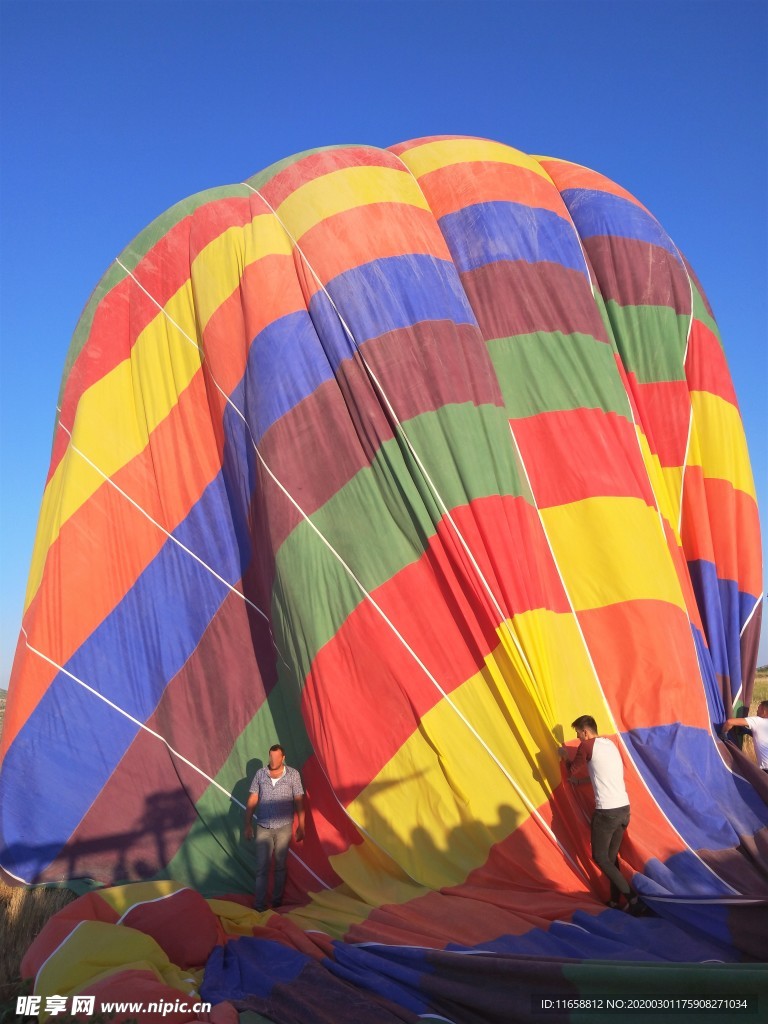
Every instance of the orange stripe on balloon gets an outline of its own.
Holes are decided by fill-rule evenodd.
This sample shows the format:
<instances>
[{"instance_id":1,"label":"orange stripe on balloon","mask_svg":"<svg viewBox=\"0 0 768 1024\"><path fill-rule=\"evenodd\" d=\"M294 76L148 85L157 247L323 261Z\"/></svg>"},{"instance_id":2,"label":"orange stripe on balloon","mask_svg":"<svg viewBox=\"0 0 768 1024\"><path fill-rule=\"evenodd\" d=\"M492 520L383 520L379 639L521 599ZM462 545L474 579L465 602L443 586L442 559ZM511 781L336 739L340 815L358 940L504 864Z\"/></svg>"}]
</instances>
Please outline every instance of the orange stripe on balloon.
<instances>
[{"instance_id":1,"label":"orange stripe on balloon","mask_svg":"<svg viewBox=\"0 0 768 1024\"><path fill-rule=\"evenodd\" d=\"M637 600L579 612L578 618L607 702L621 731L679 722L709 730L709 715L703 688L691 687L691 681L701 678L688 617L683 610L663 601Z\"/></svg>"},{"instance_id":2,"label":"orange stripe on balloon","mask_svg":"<svg viewBox=\"0 0 768 1024\"><path fill-rule=\"evenodd\" d=\"M751 496L733 487L728 481L704 476L700 466L688 466L685 473L681 535L687 561L702 560L715 564L718 579L736 581L741 592L758 596L761 592L761 539L757 506Z\"/></svg>"},{"instance_id":3,"label":"orange stripe on balloon","mask_svg":"<svg viewBox=\"0 0 768 1024\"><path fill-rule=\"evenodd\" d=\"M83 393L127 358L139 335L158 314L158 307L127 275L103 297L96 308L86 341L67 377L61 404L61 419L67 427L71 427L78 402ZM190 264L204 247L233 225L248 223L254 215L250 197L219 200L206 204L176 224L143 256L133 272L139 282L162 307L190 277ZM48 479L52 476L68 444L67 434L60 430L55 439ZM129 303L130 317L125 314Z\"/></svg>"},{"instance_id":4,"label":"orange stripe on balloon","mask_svg":"<svg viewBox=\"0 0 768 1024\"><path fill-rule=\"evenodd\" d=\"M430 172L418 178L419 184L436 219L480 203L501 202L521 203L534 208L551 210L566 220L570 220L564 203L556 188L542 176L526 168L512 164L486 161L452 164Z\"/></svg>"},{"instance_id":5,"label":"orange stripe on balloon","mask_svg":"<svg viewBox=\"0 0 768 1024\"><path fill-rule=\"evenodd\" d=\"M693 320L685 366L689 391L704 391L719 396L738 408L738 403L723 349L717 336L701 321Z\"/></svg>"},{"instance_id":6,"label":"orange stripe on balloon","mask_svg":"<svg viewBox=\"0 0 768 1024\"><path fill-rule=\"evenodd\" d=\"M303 234L299 240L301 248L312 267L325 284L347 271L374 261L413 253L430 255L438 259L447 261L451 259L446 243L429 211L408 204L388 203L374 203L355 207L325 219ZM312 277L310 283L312 295L319 289L317 282Z\"/></svg>"},{"instance_id":7,"label":"orange stripe on balloon","mask_svg":"<svg viewBox=\"0 0 768 1024\"><path fill-rule=\"evenodd\" d=\"M537 504L541 509L594 497L607 496L639 497L652 506L654 502L645 468L640 457L634 425L624 417L594 409L579 408L573 410L549 412L511 421L515 436L520 447Z\"/></svg>"},{"instance_id":8,"label":"orange stripe on balloon","mask_svg":"<svg viewBox=\"0 0 768 1024\"><path fill-rule=\"evenodd\" d=\"M648 442L650 450L658 456L661 467L680 467L684 464L691 411L689 391L685 381L670 381L647 383L641 383L631 371L628 378L635 404L638 421Z\"/></svg>"},{"instance_id":9,"label":"orange stripe on balloon","mask_svg":"<svg viewBox=\"0 0 768 1024\"><path fill-rule=\"evenodd\" d=\"M97 626L109 615L168 539L165 534L136 509L121 493L105 481L73 516L65 522L47 555L43 579L24 619L31 644L63 666ZM183 520L220 468L222 439L213 432L202 373L197 373L167 418L152 433L148 447L113 476L114 483L171 533ZM4 750L42 698L57 671L36 657L39 668L27 675L32 663L27 663L24 684L14 698L14 718L6 722L3 737ZM105 550L115 554L108 571L93 572ZM70 615L61 605L61 594L78 594ZM121 534L132 540L115 551L115 538ZM162 500L157 490L158 477L164 481ZM86 546L93 554L86 557Z\"/></svg>"},{"instance_id":10,"label":"orange stripe on balloon","mask_svg":"<svg viewBox=\"0 0 768 1024\"><path fill-rule=\"evenodd\" d=\"M547 172L554 182L559 192L574 189L590 190L612 194L628 201L648 212L645 206L641 203L628 191L601 174L580 165L556 158L538 157L538 161L541 167Z\"/></svg>"}]
</instances>

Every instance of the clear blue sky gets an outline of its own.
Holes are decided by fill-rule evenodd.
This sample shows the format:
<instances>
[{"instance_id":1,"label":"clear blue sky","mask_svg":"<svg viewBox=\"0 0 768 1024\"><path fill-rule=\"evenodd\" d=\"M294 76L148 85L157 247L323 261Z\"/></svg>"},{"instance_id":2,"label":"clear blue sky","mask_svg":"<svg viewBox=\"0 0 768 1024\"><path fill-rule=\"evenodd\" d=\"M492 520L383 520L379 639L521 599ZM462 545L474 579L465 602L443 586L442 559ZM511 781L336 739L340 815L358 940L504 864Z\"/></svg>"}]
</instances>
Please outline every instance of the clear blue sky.
<instances>
[{"instance_id":1,"label":"clear blue sky","mask_svg":"<svg viewBox=\"0 0 768 1024\"><path fill-rule=\"evenodd\" d=\"M0 0L0 61L2 116L0 279L0 573L0 686L6 685L19 628L37 515L46 476L59 382L70 338L84 304L108 264L143 227L175 202L205 188L242 180L276 160L307 148L340 143L386 145L424 135L455 133L496 138L530 153L558 156L591 166L625 186L652 210L696 268L719 321L744 419L764 518L768 507L768 441L765 422L767 313L768 5L762 0L634 0L514 2L424 0L292 3L173 0L150 2ZM761 663L768 661L767 633L764 627Z\"/></svg>"}]
</instances>

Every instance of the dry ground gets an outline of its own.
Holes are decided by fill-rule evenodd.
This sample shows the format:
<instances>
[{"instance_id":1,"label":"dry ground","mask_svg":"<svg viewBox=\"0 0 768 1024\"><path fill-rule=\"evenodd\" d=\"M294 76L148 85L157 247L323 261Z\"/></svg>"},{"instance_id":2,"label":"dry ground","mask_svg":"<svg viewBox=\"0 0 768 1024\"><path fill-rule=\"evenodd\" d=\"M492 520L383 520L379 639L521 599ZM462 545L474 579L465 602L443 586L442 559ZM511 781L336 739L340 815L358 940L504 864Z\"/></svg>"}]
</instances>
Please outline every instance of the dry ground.
<instances>
[{"instance_id":1,"label":"dry ground","mask_svg":"<svg viewBox=\"0 0 768 1024\"><path fill-rule=\"evenodd\" d=\"M757 670L754 686L752 708L753 710L760 701L768 699L768 667L764 667Z\"/></svg>"},{"instance_id":2,"label":"dry ground","mask_svg":"<svg viewBox=\"0 0 768 1024\"><path fill-rule=\"evenodd\" d=\"M16 1016L2 1011L15 1007L16 996L23 991L20 976L20 965L22 957L43 926L52 915L75 898L75 894L65 889L10 887L0 882L0 1020L14 1020Z\"/></svg>"}]
</instances>

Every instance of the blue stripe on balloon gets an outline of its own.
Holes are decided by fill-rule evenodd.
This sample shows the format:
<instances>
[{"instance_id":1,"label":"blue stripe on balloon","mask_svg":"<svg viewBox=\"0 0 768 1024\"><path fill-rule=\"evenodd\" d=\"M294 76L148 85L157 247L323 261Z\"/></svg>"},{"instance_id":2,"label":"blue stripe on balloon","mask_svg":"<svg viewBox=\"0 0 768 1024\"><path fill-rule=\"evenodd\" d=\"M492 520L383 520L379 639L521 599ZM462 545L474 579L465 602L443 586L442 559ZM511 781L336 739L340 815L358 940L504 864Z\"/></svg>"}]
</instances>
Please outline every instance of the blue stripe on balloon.
<instances>
[{"instance_id":1,"label":"blue stripe on balloon","mask_svg":"<svg viewBox=\"0 0 768 1024\"><path fill-rule=\"evenodd\" d=\"M553 211L533 208L518 203L497 201L477 204L444 216L438 222L454 261L461 273L498 261L553 262L587 275L585 260L573 224Z\"/></svg>"},{"instance_id":2,"label":"blue stripe on balloon","mask_svg":"<svg viewBox=\"0 0 768 1024\"><path fill-rule=\"evenodd\" d=\"M56 857L99 792L135 736L138 727L60 672L55 678L7 752L0 775L1 864L15 876L33 882ZM77 849L75 845L69 852L70 877L78 876ZM117 660L111 664L115 678L122 669ZM106 840L120 846L120 837L111 837Z\"/></svg>"},{"instance_id":3,"label":"blue stripe on balloon","mask_svg":"<svg viewBox=\"0 0 768 1024\"><path fill-rule=\"evenodd\" d=\"M691 629L693 636L697 659L704 687L710 718L713 723L721 723L726 718L721 689L708 647L702 633L698 628L691 624Z\"/></svg>"},{"instance_id":4,"label":"blue stripe on balloon","mask_svg":"<svg viewBox=\"0 0 768 1024\"><path fill-rule=\"evenodd\" d=\"M674 827L692 849L713 850L736 849L742 841L742 837L754 835L764 827L765 805L750 785L727 770L718 753L713 735L707 731L676 723L668 725L636 730L623 734L632 757L651 793Z\"/></svg>"},{"instance_id":5,"label":"blue stripe on balloon","mask_svg":"<svg viewBox=\"0 0 768 1024\"><path fill-rule=\"evenodd\" d=\"M754 595L740 593L736 581L718 578L715 565L705 559L688 562L689 572L701 618L713 666L717 676L729 678L732 698L738 691L741 684L741 656L740 631L754 607Z\"/></svg>"},{"instance_id":6,"label":"blue stripe on balloon","mask_svg":"<svg viewBox=\"0 0 768 1024\"><path fill-rule=\"evenodd\" d=\"M347 358L353 353L337 321L334 335L325 339L326 349L318 335L309 313L303 309L283 317L267 326L254 339L250 347L244 376L231 395L231 401L246 417L257 443L272 424L310 395L323 383L333 378L335 366L340 361L339 350L343 351L343 358Z\"/></svg>"},{"instance_id":7,"label":"blue stripe on balloon","mask_svg":"<svg viewBox=\"0 0 768 1024\"><path fill-rule=\"evenodd\" d=\"M231 395L232 403L245 414L257 443L270 426L334 376L341 362L354 356L357 346L387 333L428 320L449 320L461 324L477 324L453 265L429 256L409 255L378 260L339 275L326 286L338 313L324 292L316 292L307 311L294 312L272 323L255 337L250 347L245 375ZM350 340L339 319L340 314L355 340Z\"/></svg>"},{"instance_id":8,"label":"blue stripe on balloon","mask_svg":"<svg viewBox=\"0 0 768 1024\"><path fill-rule=\"evenodd\" d=\"M729 894L728 887L691 851L685 850L671 856L665 862L653 857L644 864L642 874L634 874L633 883L640 894L650 899L654 896L665 897L682 895L694 899L710 900Z\"/></svg>"},{"instance_id":9,"label":"blue stripe on balloon","mask_svg":"<svg viewBox=\"0 0 768 1024\"><path fill-rule=\"evenodd\" d=\"M679 925L684 931L685 939L679 932L671 932L680 936L680 949L692 953L698 947L702 949L705 939L718 944L721 952L717 953L713 950L708 954L690 957L691 961L704 962L708 960L731 962L739 962L744 958L736 951L730 924L732 909L728 904L719 904L714 900L709 902L704 898L695 897L689 902L655 902L649 898L649 906L663 917L663 930L668 933L673 925ZM678 876L676 895L685 895L690 891L687 886L685 873ZM659 954L664 958L674 959L663 946L664 938L660 936Z\"/></svg>"},{"instance_id":10,"label":"blue stripe on balloon","mask_svg":"<svg viewBox=\"0 0 768 1024\"><path fill-rule=\"evenodd\" d=\"M169 539L111 613L64 666L142 721L152 714L167 683L185 663L230 589L190 555ZM243 522L239 522L240 536L236 535L226 490L220 473L209 485L172 535L232 586L239 582L250 555L250 543Z\"/></svg>"},{"instance_id":11,"label":"blue stripe on balloon","mask_svg":"<svg viewBox=\"0 0 768 1024\"><path fill-rule=\"evenodd\" d=\"M8 750L0 777L0 801L4 846L3 864L14 874L27 880L38 875L66 842L136 736L139 726L60 671ZM190 657L230 589L169 539L114 609L63 667L138 721L145 722L153 713L166 687ZM250 543L243 519L235 525L221 474L214 479L173 535L232 585L237 584L250 558ZM31 800L36 808L34 816L27 813Z\"/></svg>"},{"instance_id":12,"label":"blue stripe on balloon","mask_svg":"<svg viewBox=\"0 0 768 1024\"><path fill-rule=\"evenodd\" d=\"M639 240L661 247L680 260L680 256L673 242L655 219L638 205L624 198L597 190L585 189L566 189L561 194L580 237L586 239L595 236L609 236Z\"/></svg>"},{"instance_id":13,"label":"blue stripe on balloon","mask_svg":"<svg viewBox=\"0 0 768 1024\"><path fill-rule=\"evenodd\" d=\"M387 333L430 320L448 320L458 324L478 324L453 263L426 255L412 254L377 260L339 275L327 284L327 289L358 345ZM324 341L336 338L338 318L323 292L317 292L310 303L310 314L318 334ZM347 344L336 341L329 352L335 367L346 350Z\"/></svg>"},{"instance_id":14,"label":"blue stripe on balloon","mask_svg":"<svg viewBox=\"0 0 768 1024\"><path fill-rule=\"evenodd\" d=\"M556 921L547 929L533 929L520 935L505 935L475 948L516 957L584 959L625 962L702 962L709 959L738 963L739 955L733 948L727 925L727 908L721 906L710 928L694 934L685 926L685 914L675 914L683 927L678 928L667 920L647 918L641 922L620 911L607 910L596 916L579 910L573 915L572 923ZM667 916L666 906L651 903L651 907ZM460 947L452 945L445 947L448 951Z\"/></svg>"},{"instance_id":15,"label":"blue stripe on balloon","mask_svg":"<svg viewBox=\"0 0 768 1024\"><path fill-rule=\"evenodd\" d=\"M267 998L276 986L288 986L297 981L304 970L315 962L306 954L274 941L246 936L239 941L214 947L206 963L205 978L200 990L201 998L214 1003L230 1000L242 1000L252 996Z\"/></svg>"},{"instance_id":16,"label":"blue stripe on balloon","mask_svg":"<svg viewBox=\"0 0 768 1024\"><path fill-rule=\"evenodd\" d=\"M379 945L363 946L335 941L333 945L333 959L328 959L325 963L330 972L357 987L375 993L379 996L409 1010L415 1014L429 1014L431 1006L421 989L421 976L429 968L422 950L418 950L415 957L406 962L397 957L389 957L387 948Z\"/></svg>"}]
</instances>

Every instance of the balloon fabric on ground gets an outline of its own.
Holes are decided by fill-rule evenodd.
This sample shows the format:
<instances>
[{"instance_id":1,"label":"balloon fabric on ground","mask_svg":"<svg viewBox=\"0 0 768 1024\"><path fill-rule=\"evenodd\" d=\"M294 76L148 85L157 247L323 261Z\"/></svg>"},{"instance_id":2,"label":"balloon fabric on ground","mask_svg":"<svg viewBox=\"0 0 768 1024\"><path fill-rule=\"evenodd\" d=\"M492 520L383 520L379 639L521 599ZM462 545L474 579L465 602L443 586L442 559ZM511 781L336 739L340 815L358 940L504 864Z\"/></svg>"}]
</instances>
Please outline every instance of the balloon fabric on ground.
<instances>
[{"instance_id":1,"label":"balloon fabric on ground","mask_svg":"<svg viewBox=\"0 0 768 1024\"><path fill-rule=\"evenodd\" d=\"M67 362L2 739L0 867L13 880L173 881L213 897L250 891L254 857L240 836L248 783L276 740L302 774L308 798L307 839L290 856L287 909L264 917L275 941L372 997L360 1020L408 1019L436 1008L455 1021L490 1020L500 991L555 978L566 995L592 983L578 964L760 959L768 946L768 777L716 734L716 726L751 695L760 625L760 539L755 493L741 421L716 324L693 270L653 216L628 192L591 169L480 139L436 136L381 149L347 145L299 154L242 183L195 195L158 218L116 260L85 307ZM621 852L624 871L659 917L638 921L603 907L608 888L589 856L590 787L565 786L556 750L583 713L591 714L622 753L633 818ZM205 984L224 1001L231 957L247 956L247 944L213 945ZM494 976L483 989L452 961L461 952L492 956ZM259 1011L284 1019L269 990ZM284 978L308 977L297 959Z\"/></svg>"}]
</instances>

